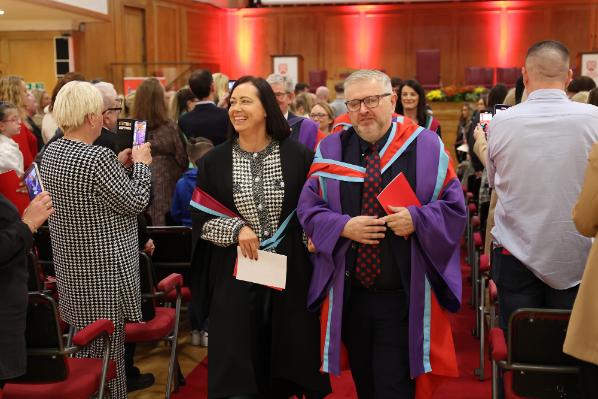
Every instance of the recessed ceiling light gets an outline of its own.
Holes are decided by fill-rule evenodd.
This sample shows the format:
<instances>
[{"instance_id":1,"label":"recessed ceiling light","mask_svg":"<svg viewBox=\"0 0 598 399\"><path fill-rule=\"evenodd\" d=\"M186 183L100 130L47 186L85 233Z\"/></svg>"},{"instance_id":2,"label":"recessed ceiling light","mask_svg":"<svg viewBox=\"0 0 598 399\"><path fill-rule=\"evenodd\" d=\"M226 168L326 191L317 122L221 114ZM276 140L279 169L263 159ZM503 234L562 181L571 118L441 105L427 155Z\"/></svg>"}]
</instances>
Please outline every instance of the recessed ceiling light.
<instances>
[{"instance_id":1,"label":"recessed ceiling light","mask_svg":"<svg viewBox=\"0 0 598 399\"><path fill-rule=\"evenodd\" d=\"M4 15L5 13L5 11L1 9L0 10L0 15Z\"/></svg>"}]
</instances>

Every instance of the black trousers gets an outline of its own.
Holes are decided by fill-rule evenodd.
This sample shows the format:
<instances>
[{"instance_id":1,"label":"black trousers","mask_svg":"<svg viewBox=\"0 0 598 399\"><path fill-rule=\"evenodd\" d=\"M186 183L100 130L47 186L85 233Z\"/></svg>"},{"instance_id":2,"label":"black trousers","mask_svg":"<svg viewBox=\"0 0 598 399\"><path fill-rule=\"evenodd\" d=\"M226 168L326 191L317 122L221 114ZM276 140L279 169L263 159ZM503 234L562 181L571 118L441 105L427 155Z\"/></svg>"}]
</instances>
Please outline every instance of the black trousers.
<instances>
[{"instance_id":1,"label":"black trousers","mask_svg":"<svg viewBox=\"0 0 598 399\"><path fill-rule=\"evenodd\" d=\"M408 301L404 291L381 292L373 292L353 286L350 296L345 302L344 307L342 337L348 351L350 365L359 399L409 399L414 397L415 385L409 374L408 321Z\"/></svg>"},{"instance_id":2,"label":"black trousers","mask_svg":"<svg viewBox=\"0 0 598 399\"><path fill-rule=\"evenodd\" d=\"M578 359L580 388L582 395L582 399L593 399L598 398L598 366L594 364L583 361Z\"/></svg>"}]
</instances>

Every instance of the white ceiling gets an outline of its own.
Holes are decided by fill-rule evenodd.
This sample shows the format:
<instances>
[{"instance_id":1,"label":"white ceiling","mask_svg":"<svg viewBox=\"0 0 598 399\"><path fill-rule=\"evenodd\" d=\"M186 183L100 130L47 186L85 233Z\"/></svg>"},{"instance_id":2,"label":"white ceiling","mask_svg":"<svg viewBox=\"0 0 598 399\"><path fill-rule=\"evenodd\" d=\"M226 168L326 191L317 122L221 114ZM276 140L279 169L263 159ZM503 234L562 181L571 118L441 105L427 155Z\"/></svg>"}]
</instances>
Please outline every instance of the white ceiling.
<instances>
[{"instance_id":1,"label":"white ceiling","mask_svg":"<svg viewBox=\"0 0 598 399\"><path fill-rule=\"evenodd\" d=\"M4 10L4 15L0 15L0 31L23 31L70 30L77 29L81 22L88 22L99 21L108 16L100 13L82 8L50 1L22 0L0 0L0 9Z\"/></svg>"}]
</instances>

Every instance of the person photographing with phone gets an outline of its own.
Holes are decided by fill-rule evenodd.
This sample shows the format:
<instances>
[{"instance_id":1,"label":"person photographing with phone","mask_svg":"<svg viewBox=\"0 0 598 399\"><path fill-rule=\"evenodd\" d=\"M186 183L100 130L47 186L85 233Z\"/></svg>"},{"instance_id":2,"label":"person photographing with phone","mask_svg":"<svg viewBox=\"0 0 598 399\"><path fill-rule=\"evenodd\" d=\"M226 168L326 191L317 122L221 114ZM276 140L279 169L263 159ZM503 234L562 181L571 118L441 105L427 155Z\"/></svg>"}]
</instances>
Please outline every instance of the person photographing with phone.
<instances>
[{"instance_id":1,"label":"person photographing with phone","mask_svg":"<svg viewBox=\"0 0 598 399\"><path fill-rule=\"evenodd\" d=\"M75 81L66 84L57 95L53 112L59 126L65 135L48 146L40 166L41 179L46 189L52 193L55 212L49 219L50 231L62 319L79 330L99 318L107 318L113 321L115 330L111 338L110 357L117 362L117 377L108 384L113 398L127 398L124 362L124 321L141 321L137 215L145 209L149 201L151 173L148 166L152 163L151 146L148 142L131 150L132 170L129 176L113 152L105 147L92 145L102 130L102 95L90 83ZM93 346L78 353L82 357L102 357L102 348Z\"/></svg>"}]
</instances>

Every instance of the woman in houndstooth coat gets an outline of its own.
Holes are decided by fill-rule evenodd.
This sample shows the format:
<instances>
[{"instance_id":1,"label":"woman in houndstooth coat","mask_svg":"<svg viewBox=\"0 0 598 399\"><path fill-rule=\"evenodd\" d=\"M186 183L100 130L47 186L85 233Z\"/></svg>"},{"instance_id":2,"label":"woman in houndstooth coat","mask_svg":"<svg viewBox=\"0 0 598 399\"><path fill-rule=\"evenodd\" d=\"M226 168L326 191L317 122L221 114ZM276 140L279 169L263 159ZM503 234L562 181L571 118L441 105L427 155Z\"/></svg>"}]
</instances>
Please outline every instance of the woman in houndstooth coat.
<instances>
[{"instance_id":1,"label":"woman in houndstooth coat","mask_svg":"<svg viewBox=\"0 0 598 399\"><path fill-rule=\"evenodd\" d=\"M124 168L111 150L91 144L99 136L102 125L102 98L98 90L87 82L70 82L60 90L54 105L54 115L65 136L53 142L46 150L41 167L41 178L45 187L52 195L56 212L49 220L53 257L57 278L61 316L69 324L79 329L101 318L113 320L116 329L111 339L111 358L117 362L117 378L108 385L114 398L127 398L124 366L124 321L141 321L137 215L148 205L150 189L150 172L148 166L151 162L150 144L146 144L132 149L131 160L124 160ZM77 355L84 357L102 357L101 341Z\"/></svg>"}]
</instances>

